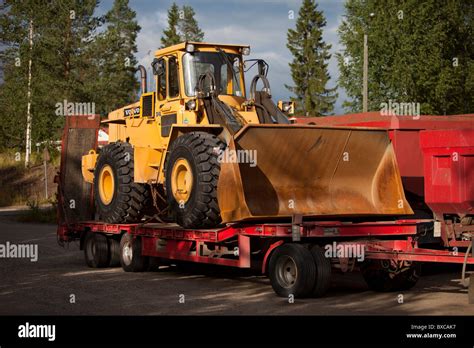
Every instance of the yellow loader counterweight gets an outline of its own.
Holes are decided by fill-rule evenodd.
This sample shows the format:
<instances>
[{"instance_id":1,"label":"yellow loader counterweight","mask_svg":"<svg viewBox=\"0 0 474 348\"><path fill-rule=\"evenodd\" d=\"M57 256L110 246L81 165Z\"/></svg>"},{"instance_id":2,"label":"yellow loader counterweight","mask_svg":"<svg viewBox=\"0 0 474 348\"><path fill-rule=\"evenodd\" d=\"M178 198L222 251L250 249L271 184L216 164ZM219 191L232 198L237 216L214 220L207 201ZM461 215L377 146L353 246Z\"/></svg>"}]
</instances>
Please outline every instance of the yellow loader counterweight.
<instances>
[{"instance_id":1,"label":"yellow loader counterweight","mask_svg":"<svg viewBox=\"0 0 474 348\"><path fill-rule=\"evenodd\" d=\"M305 126L290 124L286 115L271 99L270 87L265 75L265 64L259 60L259 73L250 83L250 96L246 95L243 56L249 53L249 46L186 42L157 51L152 64L155 90L146 93L146 73L142 67L142 94L139 101L112 112L104 122L109 125L109 144L103 147L98 154L92 151L82 157L83 178L94 185L95 206L98 218L110 223L137 222L145 215L158 215L161 219L176 222L186 228L210 228L222 223L255 219L266 219L296 215L317 216L391 215L412 214L411 209L405 198L395 157L387 131L376 129ZM263 82L263 89L257 90L258 81Z\"/></svg>"}]
</instances>

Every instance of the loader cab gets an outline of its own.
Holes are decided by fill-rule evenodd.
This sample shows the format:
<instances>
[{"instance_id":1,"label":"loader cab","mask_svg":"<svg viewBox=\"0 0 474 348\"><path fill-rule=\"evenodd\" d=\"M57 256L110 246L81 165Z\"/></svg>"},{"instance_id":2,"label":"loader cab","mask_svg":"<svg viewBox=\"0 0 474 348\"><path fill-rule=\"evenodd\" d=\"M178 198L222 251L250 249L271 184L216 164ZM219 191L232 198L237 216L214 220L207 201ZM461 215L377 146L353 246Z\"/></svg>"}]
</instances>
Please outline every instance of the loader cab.
<instances>
[{"instance_id":1,"label":"loader cab","mask_svg":"<svg viewBox=\"0 0 474 348\"><path fill-rule=\"evenodd\" d=\"M249 46L211 44L207 43L186 42L156 51L152 66L155 83L155 91L147 95L153 95L154 103L153 117L156 117L160 124L165 126L162 136L167 136L171 124L206 124L207 120L200 112L200 105L198 95L198 86L200 77L208 73L214 77L214 84L208 79L203 82L202 89L208 92L214 89L221 99L231 106L238 108L244 102L246 97L242 55L249 53Z\"/></svg>"}]
</instances>

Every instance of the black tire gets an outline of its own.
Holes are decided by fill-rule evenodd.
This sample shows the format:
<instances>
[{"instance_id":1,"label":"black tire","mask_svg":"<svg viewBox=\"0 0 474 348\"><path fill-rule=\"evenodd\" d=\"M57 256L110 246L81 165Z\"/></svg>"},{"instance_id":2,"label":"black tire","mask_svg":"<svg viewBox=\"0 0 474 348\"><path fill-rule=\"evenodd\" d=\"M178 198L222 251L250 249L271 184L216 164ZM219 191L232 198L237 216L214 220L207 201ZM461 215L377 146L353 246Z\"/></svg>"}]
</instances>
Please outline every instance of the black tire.
<instances>
[{"instance_id":1,"label":"black tire","mask_svg":"<svg viewBox=\"0 0 474 348\"><path fill-rule=\"evenodd\" d=\"M109 263L109 248L106 235L102 235L104 234L88 232L85 238L84 245L84 250L85 260L88 267L95 268L100 268L107 267Z\"/></svg>"},{"instance_id":2,"label":"black tire","mask_svg":"<svg viewBox=\"0 0 474 348\"><path fill-rule=\"evenodd\" d=\"M100 152L94 174L94 193L97 216L99 220L109 223L128 223L140 221L144 214L144 210L150 205L150 195L149 188L144 184L134 183L134 167L133 148L129 143L119 142L107 144ZM99 177L102 170L106 166L110 166L113 173L114 185L114 191L112 199L109 203L104 203L99 193Z\"/></svg>"},{"instance_id":3,"label":"black tire","mask_svg":"<svg viewBox=\"0 0 474 348\"><path fill-rule=\"evenodd\" d=\"M149 265L149 257L143 256L141 252L141 238L136 236L135 240L131 234L125 233L122 237L120 243L120 263L124 271L129 272L142 272L147 270Z\"/></svg>"},{"instance_id":4,"label":"black tire","mask_svg":"<svg viewBox=\"0 0 474 348\"><path fill-rule=\"evenodd\" d=\"M387 269L382 266L382 260L367 260L362 264L361 271L364 278L369 288L370 289L377 292L387 292L408 290L409 289L416 285L421 273L421 264L417 262L413 262L410 267L394 275L390 273Z\"/></svg>"},{"instance_id":5,"label":"black tire","mask_svg":"<svg viewBox=\"0 0 474 348\"><path fill-rule=\"evenodd\" d=\"M112 267L118 267L121 265L120 262L120 241L114 238L110 237L108 238L109 250L109 255L110 253L109 260L109 266Z\"/></svg>"},{"instance_id":6,"label":"black tire","mask_svg":"<svg viewBox=\"0 0 474 348\"><path fill-rule=\"evenodd\" d=\"M330 259L326 257L323 249L316 245L311 248L311 253L316 267L316 271L315 282L312 294L315 297L321 297L326 293L330 286L332 269Z\"/></svg>"},{"instance_id":7,"label":"black tire","mask_svg":"<svg viewBox=\"0 0 474 348\"><path fill-rule=\"evenodd\" d=\"M221 218L217 198L217 187L220 170L220 165L218 161L219 149L223 150L226 146L221 140L214 135L203 132L191 132L178 137L171 146L169 154L167 157L165 168L165 180L166 194L169 205L177 223L184 228L211 228L221 223ZM186 202L178 202L174 196L172 190L171 177L174 165L179 159L185 159L190 165L193 178L193 184L189 197Z\"/></svg>"},{"instance_id":8,"label":"black tire","mask_svg":"<svg viewBox=\"0 0 474 348\"><path fill-rule=\"evenodd\" d=\"M316 274L316 266L310 251L300 244L287 243L280 246L274 250L269 262L269 275L272 287L278 296L285 297L292 295L297 298L307 297L313 291Z\"/></svg>"}]
</instances>

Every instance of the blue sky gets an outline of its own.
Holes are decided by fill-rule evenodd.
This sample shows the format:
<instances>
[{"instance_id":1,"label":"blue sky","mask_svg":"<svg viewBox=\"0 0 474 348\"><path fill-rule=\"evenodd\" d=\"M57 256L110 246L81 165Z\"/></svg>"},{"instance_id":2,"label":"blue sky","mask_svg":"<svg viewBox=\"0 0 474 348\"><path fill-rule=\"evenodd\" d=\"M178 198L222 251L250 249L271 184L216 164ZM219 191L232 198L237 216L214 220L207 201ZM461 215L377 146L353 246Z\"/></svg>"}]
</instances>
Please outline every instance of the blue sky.
<instances>
[{"instance_id":1,"label":"blue sky","mask_svg":"<svg viewBox=\"0 0 474 348\"><path fill-rule=\"evenodd\" d=\"M251 45L251 54L248 58L264 58L270 66L268 77L271 85L273 97L275 101L280 99L287 100L291 94L283 85L291 85L292 81L288 64L292 57L286 46L286 35L288 28L294 28L299 8L301 4L301 0L190 0L186 1L176 0L177 5L190 5L194 8L199 25L205 33L204 40L209 42L247 44ZM163 29L167 27L167 11L173 0L130 0L130 6L136 11L138 23L142 28L137 39L138 52L136 56L140 63L149 68L155 50L159 47ZM336 85L339 74L334 53L341 49L338 40L337 29L341 21L344 10L344 0L317 0L318 9L323 11L327 21L327 25L324 29L324 38L326 42L332 45L332 57L329 63L329 71L331 79L327 87L332 87ZM342 103L347 98L343 90L338 88L339 97L335 107L335 114L343 114ZM102 0L99 7L99 13L105 13L113 5L113 0ZM289 11L294 11L295 19L289 19Z\"/></svg>"}]
</instances>

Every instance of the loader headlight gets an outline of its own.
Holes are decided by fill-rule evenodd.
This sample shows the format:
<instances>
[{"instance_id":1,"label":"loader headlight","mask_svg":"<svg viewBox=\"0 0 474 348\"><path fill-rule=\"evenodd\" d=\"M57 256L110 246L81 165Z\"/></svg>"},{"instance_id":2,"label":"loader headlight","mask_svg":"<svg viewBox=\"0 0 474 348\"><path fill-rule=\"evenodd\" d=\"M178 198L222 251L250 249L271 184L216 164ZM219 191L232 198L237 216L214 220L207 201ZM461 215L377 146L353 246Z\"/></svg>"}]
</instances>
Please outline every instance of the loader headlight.
<instances>
[{"instance_id":1,"label":"loader headlight","mask_svg":"<svg viewBox=\"0 0 474 348\"><path fill-rule=\"evenodd\" d=\"M192 44L188 43L187 45L186 43L186 52L191 53L193 53L195 51L195 47L194 44Z\"/></svg>"},{"instance_id":2,"label":"loader headlight","mask_svg":"<svg viewBox=\"0 0 474 348\"><path fill-rule=\"evenodd\" d=\"M242 54L246 56L249 55L250 55L250 47L243 47L242 50Z\"/></svg>"},{"instance_id":3,"label":"loader headlight","mask_svg":"<svg viewBox=\"0 0 474 348\"><path fill-rule=\"evenodd\" d=\"M196 101L194 100L190 100L186 102L186 109L189 110L195 110L196 108Z\"/></svg>"}]
</instances>

